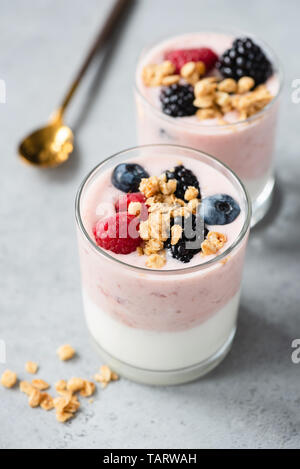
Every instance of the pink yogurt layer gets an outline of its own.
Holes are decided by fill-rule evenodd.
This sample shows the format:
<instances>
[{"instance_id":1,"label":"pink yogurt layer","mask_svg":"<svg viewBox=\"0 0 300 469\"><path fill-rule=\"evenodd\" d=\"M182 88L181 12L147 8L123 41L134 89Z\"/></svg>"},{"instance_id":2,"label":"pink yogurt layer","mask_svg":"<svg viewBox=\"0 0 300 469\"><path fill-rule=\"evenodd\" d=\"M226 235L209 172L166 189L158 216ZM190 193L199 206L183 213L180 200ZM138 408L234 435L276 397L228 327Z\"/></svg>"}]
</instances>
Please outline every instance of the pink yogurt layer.
<instances>
[{"instance_id":1,"label":"pink yogurt layer","mask_svg":"<svg viewBox=\"0 0 300 469\"><path fill-rule=\"evenodd\" d=\"M121 255L106 251L114 258L129 265L125 266L102 255L79 232L79 247L84 291L98 307L126 325L135 328L159 331L174 331L186 329L200 324L225 305L239 291L247 236L228 256L225 262L219 261L204 269L189 270L183 269L202 264L214 256L202 257L199 252L188 264L184 264L168 255L166 265L161 271L139 270L131 267L145 267L146 256L139 256L135 253ZM105 171L96 178L83 194L80 208L83 224L91 239L93 239L92 229L98 219L115 214L114 203L122 193L111 184L112 168ZM235 198L242 208L243 203L237 190L228 179L214 168L203 162L192 158L180 157L181 163L194 172L198 179L202 197L218 193L226 193ZM140 158L130 161L139 163L152 175L159 175L167 169L175 166L179 162L172 157L163 155L159 158ZM226 234L228 240L223 249L227 249L239 236L245 221L245 214L242 209L240 214L233 223L221 226L207 226L211 230L218 231Z\"/></svg>"},{"instance_id":2,"label":"pink yogurt layer","mask_svg":"<svg viewBox=\"0 0 300 469\"><path fill-rule=\"evenodd\" d=\"M270 171L275 135L275 128L277 113L277 104L271 102L268 107L269 111L264 113L264 110L247 121L239 122L239 117L236 111L227 113L224 118L230 125L220 125L216 119L199 120L195 115L181 118L173 118L165 115L161 110L161 104L159 98L161 87L146 87L142 80L142 70L145 65L163 62L165 52L176 49L210 47L218 56L231 46L235 36L218 33L203 32L182 35L168 39L162 42L143 54L136 71L136 80L137 88L149 107L142 102L141 97L137 94L139 143L172 143L184 145L204 151L217 157L226 164L243 179L250 180L263 177ZM267 88L275 96L279 93L280 84L278 76L274 74L266 83ZM220 75L215 68L209 75ZM157 114L153 114L151 107L154 107ZM159 134L160 127L165 133Z\"/></svg>"}]
</instances>

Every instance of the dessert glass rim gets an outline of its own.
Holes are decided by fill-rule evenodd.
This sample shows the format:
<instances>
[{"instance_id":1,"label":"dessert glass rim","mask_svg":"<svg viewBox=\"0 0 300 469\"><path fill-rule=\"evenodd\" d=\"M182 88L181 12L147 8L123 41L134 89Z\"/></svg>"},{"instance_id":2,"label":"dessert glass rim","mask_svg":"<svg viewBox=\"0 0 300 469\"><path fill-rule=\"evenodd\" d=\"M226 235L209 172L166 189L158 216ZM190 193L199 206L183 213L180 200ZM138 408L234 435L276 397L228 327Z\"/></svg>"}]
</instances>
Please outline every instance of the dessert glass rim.
<instances>
[{"instance_id":1,"label":"dessert glass rim","mask_svg":"<svg viewBox=\"0 0 300 469\"><path fill-rule=\"evenodd\" d=\"M128 148L115 153L102 161L93 168L82 181L77 192L75 200L75 217L77 225L85 238L95 251L109 260L129 269L135 271L140 271L141 273L165 275L172 275L185 274L204 269L217 263L229 255L240 243L248 231L251 219L251 201L248 192L240 178L225 164L208 153L185 146L170 144L147 144ZM149 149L154 148L172 148L199 154L209 161L213 161L216 168L224 168L238 184L241 190L246 208L245 220L241 230L232 244L223 252L211 259L200 264L194 265L190 267L184 267L176 269L152 269L145 267L135 266L116 258L100 247L96 244L87 231L82 220L80 203L83 192L86 186L95 173L113 159L121 155L147 148Z\"/></svg>"},{"instance_id":2,"label":"dessert glass rim","mask_svg":"<svg viewBox=\"0 0 300 469\"><path fill-rule=\"evenodd\" d=\"M176 126L191 128L196 128L199 130L210 130L214 129L225 130L235 127L242 126L256 120L268 111L277 102L283 87L283 71L281 63L278 57L272 48L272 47L258 36L252 33L240 30L228 30L220 28L214 28L210 29L206 28L198 32L184 33L169 36L165 36L160 39L153 42L144 47L138 58L136 69L139 65L145 53L157 46L162 42L166 42L179 37L189 36L194 34L205 33L213 33L224 34L241 35L256 39L265 49L268 55L271 59L276 73L278 77L279 86L277 94L273 98L262 110L245 119L234 122L220 125L216 124L207 124L203 125L201 121L197 122L188 122L188 121L171 117L165 114L149 100L142 93L137 82L137 74L135 74L134 89L138 95L159 117Z\"/></svg>"}]
</instances>

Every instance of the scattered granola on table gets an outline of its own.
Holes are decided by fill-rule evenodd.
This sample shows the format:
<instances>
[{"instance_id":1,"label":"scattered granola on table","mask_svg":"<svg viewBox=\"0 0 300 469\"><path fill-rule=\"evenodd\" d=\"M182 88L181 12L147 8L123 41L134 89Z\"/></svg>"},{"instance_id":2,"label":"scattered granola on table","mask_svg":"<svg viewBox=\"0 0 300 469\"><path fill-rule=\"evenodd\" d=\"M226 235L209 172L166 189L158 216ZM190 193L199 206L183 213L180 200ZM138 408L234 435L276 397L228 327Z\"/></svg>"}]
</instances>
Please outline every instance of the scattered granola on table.
<instances>
[{"instance_id":1,"label":"scattered granola on table","mask_svg":"<svg viewBox=\"0 0 300 469\"><path fill-rule=\"evenodd\" d=\"M38 364L34 362L30 361L27 361L25 365L25 369L28 373L32 374L36 374L38 370Z\"/></svg>"},{"instance_id":2,"label":"scattered granola on table","mask_svg":"<svg viewBox=\"0 0 300 469\"><path fill-rule=\"evenodd\" d=\"M80 395L83 397L89 397L93 395L95 391L96 387L94 382L86 380L84 380L84 384L82 389L80 391Z\"/></svg>"},{"instance_id":3,"label":"scattered granola on table","mask_svg":"<svg viewBox=\"0 0 300 469\"><path fill-rule=\"evenodd\" d=\"M84 398L90 398L89 403L94 402L92 397L96 390L96 386L94 382L80 377L74 377L67 380L61 379L55 383L55 389L59 396L53 397L48 392L42 392L50 387L50 384L41 379L33 379L31 383L22 379L19 384L19 390L23 393L27 395L28 401L28 405L32 408L40 408L48 412L55 408L56 418L58 422L65 423L75 416L80 406L80 402L78 398L78 394ZM119 379L118 375L106 365L102 365L100 369L99 373L95 375L95 380L101 383L103 389L111 381L115 381ZM17 382L17 374L10 370L6 370L1 377L1 383L3 387L9 388L13 388ZM26 362L25 370L30 373L28 370L37 369L37 367L31 365L32 362Z\"/></svg>"},{"instance_id":4,"label":"scattered granola on table","mask_svg":"<svg viewBox=\"0 0 300 469\"><path fill-rule=\"evenodd\" d=\"M56 381L55 388L58 393L62 391L65 391L67 388L67 384L66 380L64 380L62 379L57 382Z\"/></svg>"},{"instance_id":5,"label":"scattered granola on table","mask_svg":"<svg viewBox=\"0 0 300 469\"><path fill-rule=\"evenodd\" d=\"M14 387L17 382L17 374L14 372L10 370L5 370L1 377L1 383L4 387L9 388L10 388Z\"/></svg>"},{"instance_id":6,"label":"scattered granola on table","mask_svg":"<svg viewBox=\"0 0 300 469\"><path fill-rule=\"evenodd\" d=\"M107 386L109 382L118 380L119 376L114 372L106 365L102 365L100 368L99 372L94 375L94 377L95 381L100 382L103 388Z\"/></svg>"},{"instance_id":7,"label":"scattered granola on table","mask_svg":"<svg viewBox=\"0 0 300 469\"><path fill-rule=\"evenodd\" d=\"M53 399L51 395L47 393L42 393L40 405L40 407L47 411L51 410L54 408L54 404Z\"/></svg>"},{"instance_id":8,"label":"scattered granola on table","mask_svg":"<svg viewBox=\"0 0 300 469\"><path fill-rule=\"evenodd\" d=\"M33 379L32 381L32 385L37 389L41 390L45 390L49 388L50 385L45 381L41 379Z\"/></svg>"},{"instance_id":9,"label":"scattered granola on table","mask_svg":"<svg viewBox=\"0 0 300 469\"><path fill-rule=\"evenodd\" d=\"M74 357L75 353L76 353L74 349L69 344L65 344L65 345L60 346L57 351L57 353L60 359L63 361L69 360Z\"/></svg>"}]
</instances>

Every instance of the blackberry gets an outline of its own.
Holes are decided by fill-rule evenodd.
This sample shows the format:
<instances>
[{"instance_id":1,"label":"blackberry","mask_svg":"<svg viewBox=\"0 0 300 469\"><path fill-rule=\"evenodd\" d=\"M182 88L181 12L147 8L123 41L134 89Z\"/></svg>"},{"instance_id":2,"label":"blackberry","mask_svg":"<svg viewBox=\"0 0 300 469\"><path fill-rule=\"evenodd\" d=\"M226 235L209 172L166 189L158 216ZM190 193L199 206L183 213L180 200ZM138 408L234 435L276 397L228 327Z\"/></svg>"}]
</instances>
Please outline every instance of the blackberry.
<instances>
[{"instance_id":1,"label":"blackberry","mask_svg":"<svg viewBox=\"0 0 300 469\"><path fill-rule=\"evenodd\" d=\"M160 100L162 104L162 111L166 114L172 117L181 117L194 115L198 109L193 105L194 98L195 100L194 94L193 87L189 85L183 85L175 84L168 87L164 87L161 91L160 96Z\"/></svg>"},{"instance_id":2,"label":"blackberry","mask_svg":"<svg viewBox=\"0 0 300 469\"><path fill-rule=\"evenodd\" d=\"M173 258L174 258L184 263L189 263L193 256L201 251L201 244L208 234L208 230L204 224L203 219L199 216L196 217L193 213L187 218L181 217L177 217L171 220L171 227L175 224L179 224L183 229L183 233L181 239L174 245L171 244L171 237L164 243L165 248L169 250ZM189 248L187 243L192 243L192 242L196 244L193 247Z\"/></svg>"},{"instance_id":3,"label":"blackberry","mask_svg":"<svg viewBox=\"0 0 300 469\"><path fill-rule=\"evenodd\" d=\"M184 195L186 190L190 185L198 189L198 198L202 197L200 191L199 183L196 177L192 171L186 168L182 165L180 165L175 167L173 171L166 170L166 174L167 180L172 179L177 179L177 187L175 193L176 197L184 200Z\"/></svg>"},{"instance_id":4,"label":"blackberry","mask_svg":"<svg viewBox=\"0 0 300 469\"><path fill-rule=\"evenodd\" d=\"M244 76L249 76L253 78L256 86L265 82L271 76L273 71L271 62L268 59L262 49L249 38L245 37L246 38L238 38L234 41L231 49L226 50L219 60L216 65L220 72L224 78L233 78L237 80Z\"/></svg>"}]
</instances>

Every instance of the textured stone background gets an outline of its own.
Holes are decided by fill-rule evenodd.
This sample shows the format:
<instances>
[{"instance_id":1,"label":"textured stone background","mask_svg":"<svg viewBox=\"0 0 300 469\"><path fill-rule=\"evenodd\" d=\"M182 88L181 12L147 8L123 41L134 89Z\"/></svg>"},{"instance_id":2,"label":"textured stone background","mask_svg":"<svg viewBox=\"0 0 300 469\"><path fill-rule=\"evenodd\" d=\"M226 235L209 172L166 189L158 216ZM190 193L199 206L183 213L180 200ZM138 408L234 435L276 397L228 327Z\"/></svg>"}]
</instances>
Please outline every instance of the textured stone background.
<instances>
[{"instance_id":1,"label":"textured stone background","mask_svg":"<svg viewBox=\"0 0 300 469\"><path fill-rule=\"evenodd\" d=\"M120 42L105 61L105 71L99 71L100 59L95 62L68 112L67 122L76 129L76 151L66 166L50 171L40 171L22 165L16 156L16 145L22 135L43 122L58 102L111 4L110 0L25 0L1 0L0 78L5 79L7 87L7 104L0 104L1 141L0 202L0 338L7 343L7 365L0 366L0 373L7 366L24 376L23 367L26 359L37 360L41 365L40 376L53 382L61 376L90 376L100 363L90 345L83 318L73 210L75 192L84 175L99 161L118 150L135 144L135 116L132 95L133 77L136 60L142 46L165 35L215 26L253 31L271 44L283 61L286 87L283 97L276 163L278 182L274 206L266 221L254 230L251 236L245 272L238 333L231 353L221 366L203 380L188 385L170 388L145 387L123 380L97 395L94 404L85 403L84 409L73 422L64 426L55 421L55 416L27 406L26 397L17 391L0 390L0 448L121 448L264 447L299 448L300 367L291 363L291 340L300 336L299 308L300 300L299 277L300 188L299 137L300 105L291 104L291 80L300 78L299 59L299 1L255 0L248 2L237 0L139 0L120 34ZM55 355L56 346L70 340L81 356L67 365L59 362Z\"/></svg>"}]
</instances>

